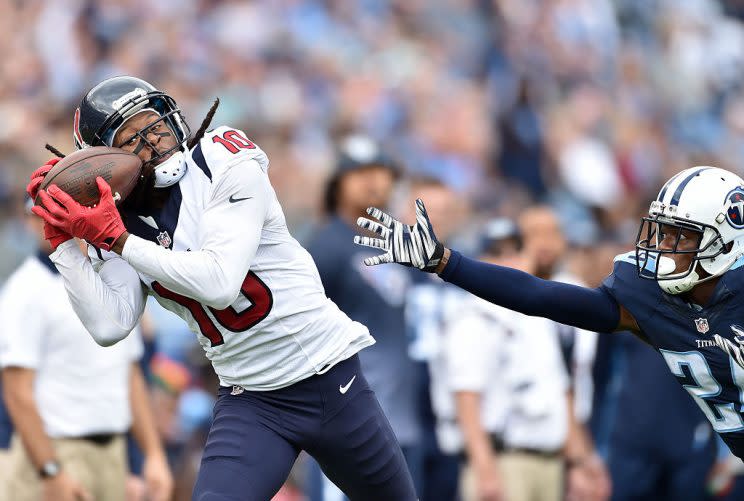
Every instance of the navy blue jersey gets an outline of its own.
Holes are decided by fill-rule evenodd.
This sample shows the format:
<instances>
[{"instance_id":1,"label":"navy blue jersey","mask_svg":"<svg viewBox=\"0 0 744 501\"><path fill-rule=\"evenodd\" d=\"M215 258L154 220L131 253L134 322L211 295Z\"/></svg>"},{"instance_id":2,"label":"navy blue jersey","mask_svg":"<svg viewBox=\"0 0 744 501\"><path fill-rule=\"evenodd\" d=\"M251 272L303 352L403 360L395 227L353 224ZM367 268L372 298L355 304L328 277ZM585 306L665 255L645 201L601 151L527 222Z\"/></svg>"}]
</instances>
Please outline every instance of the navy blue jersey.
<instances>
[{"instance_id":1,"label":"navy blue jersey","mask_svg":"<svg viewBox=\"0 0 744 501\"><path fill-rule=\"evenodd\" d=\"M697 403L713 427L737 456L744 459L744 369L741 365L741 350L744 345L744 282L744 258L737 261L732 268L721 277L708 304L704 307L690 304L680 297L664 293L655 281L640 278L637 273L635 251L615 257L614 271L605 281L602 286L626 309L633 315L640 329L640 337L653 346L664 358L668 367Z\"/></svg>"}]
</instances>

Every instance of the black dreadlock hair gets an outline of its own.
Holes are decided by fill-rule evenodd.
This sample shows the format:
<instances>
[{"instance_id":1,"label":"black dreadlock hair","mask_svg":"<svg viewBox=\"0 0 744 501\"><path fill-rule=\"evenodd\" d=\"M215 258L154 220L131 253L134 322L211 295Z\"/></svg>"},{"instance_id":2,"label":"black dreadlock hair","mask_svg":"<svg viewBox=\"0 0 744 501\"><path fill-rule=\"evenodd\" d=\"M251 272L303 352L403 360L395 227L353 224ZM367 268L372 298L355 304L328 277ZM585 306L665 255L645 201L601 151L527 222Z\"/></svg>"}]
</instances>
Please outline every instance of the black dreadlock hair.
<instances>
[{"instance_id":1,"label":"black dreadlock hair","mask_svg":"<svg viewBox=\"0 0 744 501\"><path fill-rule=\"evenodd\" d=\"M63 158L67 155L64 154L59 150L55 147L47 143L45 146L45 150L46 149L59 158Z\"/></svg>"},{"instance_id":2,"label":"black dreadlock hair","mask_svg":"<svg viewBox=\"0 0 744 501\"><path fill-rule=\"evenodd\" d=\"M215 114L220 102L219 98L215 98L214 102L210 108L202 123L197 131L189 141L187 144L187 149L191 149L197 145L209 126Z\"/></svg>"}]
</instances>

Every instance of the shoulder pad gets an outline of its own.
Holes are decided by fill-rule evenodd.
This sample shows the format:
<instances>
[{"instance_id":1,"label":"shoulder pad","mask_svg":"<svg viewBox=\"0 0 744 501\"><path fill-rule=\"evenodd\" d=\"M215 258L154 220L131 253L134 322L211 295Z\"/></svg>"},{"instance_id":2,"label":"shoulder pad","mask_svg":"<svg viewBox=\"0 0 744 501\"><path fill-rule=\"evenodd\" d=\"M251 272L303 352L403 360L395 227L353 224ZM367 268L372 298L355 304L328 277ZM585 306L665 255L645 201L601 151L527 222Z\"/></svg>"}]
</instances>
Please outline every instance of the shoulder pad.
<instances>
[{"instance_id":1,"label":"shoulder pad","mask_svg":"<svg viewBox=\"0 0 744 501\"><path fill-rule=\"evenodd\" d=\"M740 292L744 290L744 257L740 257L722 276L722 280L725 281L727 288L733 292Z\"/></svg>"},{"instance_id":2,"label":"shoulder pad","mask_svg":"<svg viewBox=\"0 0 744 501\"><path fill-rule=\"evenodd\" d=\"M615 263L622 262L626 262L631 264L635 266L637 262L637 259L635 251L631 251L629 252L623 253L616 256L613 261Z\"/></svg>"},{"instance_id":3,"label":"shoulder pad","mask_svg":"<svg viewBox=\"0 0 744 501\"><path fill-rule=\"evenodd\" d=\"M656 281L642 278L638 275L637 262L635 251L618 255L614 259L614 268L612 273L603 281L602 286L615 298L618 303L629 311L634 317L639 322L651 315L664 294Z\"/></svg>"},{"instance_id":4,"label":"shoulder pad","mask_svg":"<svg viewBox=\"0 0 744 501\"><path fill-rule=\"evenodd\" d=\"M633 251L617 255L613 260L613 273L605 279L603 284L611 289L615 286L615 283L619 280L631 287L642 280L638 275L636 252ZM648 280L649 283L656 284L652 281Z\"/></svg>"},{"instance_id":5,"label":"shoulder pad","mask_svg":"<svg viewBox=\"0 0 744 501\"><path fill-rule=\"evenodd\" d=\"M216 178L229 166L240 160L256 160L263 171L267 172L269 165L269 160L265 152L248 138L241 130L225 126L220 126L206 133L196 146L190 152L190 157L194 164L212 181Z\"/></svg>"},{"instance_id":6,"label":"shoulder pad","mask_svg":"<svg viewBox=\"0 0 744 501\"><path fill-rule=\"evenodd\" d=\"M744 267L744 256L742 256L737 259L728 271L731 271Z\"/></svg>"}]
</instances>

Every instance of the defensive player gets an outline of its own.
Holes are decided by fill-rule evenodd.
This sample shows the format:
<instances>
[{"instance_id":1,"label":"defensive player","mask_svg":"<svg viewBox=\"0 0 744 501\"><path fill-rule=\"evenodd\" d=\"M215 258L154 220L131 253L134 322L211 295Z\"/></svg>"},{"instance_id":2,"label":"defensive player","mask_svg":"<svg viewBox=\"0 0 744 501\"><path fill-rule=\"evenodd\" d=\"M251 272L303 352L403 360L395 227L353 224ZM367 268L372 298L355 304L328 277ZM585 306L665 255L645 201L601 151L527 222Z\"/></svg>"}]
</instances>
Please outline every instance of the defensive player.
<instances>
[{"instance_id":1,"label":"defensive player","mask_svg":"<svg viewBox=\"0 0 744 501\"><path fill-rule=\"evenodd\" d=\"M635 251L616 256L613 272L600 287L592 289L543 280L510 268L482 263L445 248L436 238L422 201L417 199L417 223L410 227L373 207L367 211L376 221L361 217L357 224L377 233L381 238L355 237L356 243L382 249L386 253L364 260L367 265L395 262L438 274L444 279L486 300L526 314L550 318L558 322L597 332L630 330L659 351L671 371L700 407L714 428L737 456L744 459L744 419L742 412L744 393L744 307L740 300L744 284L744 180L725 170L712 167L693 167L673 176L664 186L641 222Z\"/></svg>"},{"instance_id":2,"label":"defensive player","mask_svg":"<svg viewBox=\"0 0 744 501\"><path fill-rule=\"evenodd\" d=\"M194 500L269 500L281 486L301 449L315 457L327 475L353 500L415 500L411 477L388 422L360 370L357 352L375 342L364 325L349 320L325 295L316 268L308 253L291 237L267 174L269 158L239 130L222 126L205 133L216 108L217 101L193 138L173 99L140 78L118 77L103 81L88 92L74 116L74 137L77 148L100 145L119 147L136 154L145 162L143 178L118 213L109 186L99 177L100 201L95 208L82 207L55 186L39 193L44 205L33 210L45 220L47 235L57 249L51 258L63 276L73 307L93 337L103 346L115 343L128 335L143 311L146 294L154 295L163 306L181 316L196 332L222 383L193 496ZM70 235L87 240L93 246L89 261L75 251ZM34 176L28 190L34 195L48 167L42 167Z\"/></svg>"}]
</instances>

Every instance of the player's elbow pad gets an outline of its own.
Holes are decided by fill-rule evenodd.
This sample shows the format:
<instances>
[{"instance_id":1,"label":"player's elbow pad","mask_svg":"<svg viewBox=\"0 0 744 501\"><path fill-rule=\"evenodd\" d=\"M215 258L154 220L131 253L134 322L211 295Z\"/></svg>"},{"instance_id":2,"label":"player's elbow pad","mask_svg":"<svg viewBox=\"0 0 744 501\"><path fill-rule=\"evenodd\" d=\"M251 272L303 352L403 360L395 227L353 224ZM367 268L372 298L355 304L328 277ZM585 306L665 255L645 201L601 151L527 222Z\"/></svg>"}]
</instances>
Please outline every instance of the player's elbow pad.
<instances>
[{"instance_id":1,"label":"player's elbow pad","mask_svg":"<svg viewBox=\"0 0 744 501\"><path fill-rule=\"evenodd\" d=\"M134 325L130 328L123 327L112 324L104 326L97 326L93 328L88 327L87 329L91 336L97 344L103 347L108 347L117 343L127 337L134 328Z\"/></svg>"},{"instance_id":2,"label":"player's elbow pad","mask_svg":"<svg viewBox=\"0 0 744 501\"><path fill-rule=\"evenodd\" d=\"M198 297L193 297L199 301L199 302L217 310L223 310L234 304L241 293L242 286L244 281L244 274L241 278L241 273L236 273L228 268L220 258L212 253L208 252L205 254L210 260L209 272L202 283L209 284L200 288L198 293Z\"/></svg>"},{"instance_id":3,"label":"player's elbow pad","mask_svg":"<svg viewBox=\"0 0 744 501\"><path fill-rule=\"evenodd\" d=\"M212 285L204 290L201 302L217 310L223 310L234 304L240 295L243 283L243 279L237 280L229 278L223 274L212 280Z\"/></svg>"},{"instance_id":4,"label":"player's elbow pad","mask_svg":"<svg viewBox=\"0 0 744 501\"><path fill-rule=\"evenodd\" d=\"M197 298L200 302L208 306L217 310L223 310L234 304L239 295L242 283L237 285L229 284L224 281L214 281L212 286L205 288L202 292L201 297Z\"/></svg>"},{"instance_id":5,"label":"player's elbow pad","mask_svg":"<svg viewBox=\"0 0 744 501\"><path fill-rule=\"evenodd\" d=\"M240 292L234 294L216 294L210 297L203 300L204 304L216 310L223 310L235 303Z\"/></svg>"},{"instance_id":6,"label":"player's elbow pad","mask_svg":"<svg viewBox=\"0 0 744 501\"><path fill-rule=\"evenodd\" d=\"M135 318L117 321L109 319L98 321L96 325L86 326L93 340L101 346L112 346L128 336L134 329L139 321L139 317Z\"/></svg>"}]
</instances>

